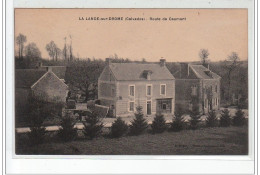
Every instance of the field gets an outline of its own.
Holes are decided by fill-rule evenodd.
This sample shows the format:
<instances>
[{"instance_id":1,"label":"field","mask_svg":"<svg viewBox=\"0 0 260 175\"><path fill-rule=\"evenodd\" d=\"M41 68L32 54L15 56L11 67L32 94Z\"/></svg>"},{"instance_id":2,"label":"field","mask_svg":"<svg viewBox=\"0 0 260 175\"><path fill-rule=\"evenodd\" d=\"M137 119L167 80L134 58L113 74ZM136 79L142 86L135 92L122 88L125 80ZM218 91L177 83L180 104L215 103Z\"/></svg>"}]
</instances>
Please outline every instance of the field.
<instances>
[{"instance_id":1,"label":"field","mask_svg":"<svg viewBox=\"0 0 260 175\"><path fill-rule=\"evenodd\" d=\"M26 154L49 155L244 155L248 154L248 127L233 127L221 128L222 127L211 128L201 128L197 130L184 130L180 132L165 132L161 134L155 134L155 135L148 133L138 136L130 136L114 139L106 137L102 137L92 140L87 140L83 138L79 138L75 141L64 143L65 142L60 142L54 139L47 141L43 144L35 146L29 146L24 144L25 140L23 142L19 142L21 135L17 138L16 147L16 154Z\"/></svg>"}]
</instances>

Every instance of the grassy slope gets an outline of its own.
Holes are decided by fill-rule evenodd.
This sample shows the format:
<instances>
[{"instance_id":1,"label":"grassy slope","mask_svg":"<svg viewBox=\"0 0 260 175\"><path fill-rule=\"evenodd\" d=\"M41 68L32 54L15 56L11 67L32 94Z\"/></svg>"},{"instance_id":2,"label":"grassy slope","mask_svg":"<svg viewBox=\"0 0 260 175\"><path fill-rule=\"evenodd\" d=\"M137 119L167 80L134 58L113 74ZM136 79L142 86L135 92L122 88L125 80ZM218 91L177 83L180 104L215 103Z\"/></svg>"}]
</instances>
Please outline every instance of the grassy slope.
<instances>
[{"instance_id":1,"label":"grassy slope","mask_svg":"<svg viewBox=\"0 0 260 175\"><path fill-rule=\"evenodd\" d=\"M194 131L192 130L184 130L177 133L171 132L167 132L160 134L153 135L149 133L138 136L129 136L116 139L103 138L103 137L93 140L79 139L76 141L65 143L48 143L32 147L25 146L23 147L19 144L17 148L17 154L72 154L95 155L240 155L247 154L248 147L247 144L248 140L247 127L237 128L239 127L230 127L228 128L202 128Z\"/></svg>"}]
</instances>

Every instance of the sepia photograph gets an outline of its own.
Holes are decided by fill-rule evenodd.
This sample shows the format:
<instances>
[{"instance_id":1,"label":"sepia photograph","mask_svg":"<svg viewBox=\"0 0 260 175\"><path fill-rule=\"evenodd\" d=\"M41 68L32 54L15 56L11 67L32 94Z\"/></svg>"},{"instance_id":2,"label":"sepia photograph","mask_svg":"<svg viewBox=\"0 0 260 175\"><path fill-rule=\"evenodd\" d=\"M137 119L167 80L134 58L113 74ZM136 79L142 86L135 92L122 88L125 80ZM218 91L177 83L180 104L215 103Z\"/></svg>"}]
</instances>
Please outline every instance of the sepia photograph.
<instances>
[{"instance_id":1,"label":"sepia photograph","mask_svg":"<svg viewBox=\"0 0 260 175\"><path fill-rule=\"evenodd\" d=\"M248 45L248 9L244 8L231 9L227 8L205 9L176 9L172 8L164 9L139 9L135 8L117 9L100 9L80 8L76 9L38 8L14 8L14 73L14 115L15 155L201 155L249 155L249 120L254 118L248 111L253 104L249 104Z\"/></svg>"}]
</instances>

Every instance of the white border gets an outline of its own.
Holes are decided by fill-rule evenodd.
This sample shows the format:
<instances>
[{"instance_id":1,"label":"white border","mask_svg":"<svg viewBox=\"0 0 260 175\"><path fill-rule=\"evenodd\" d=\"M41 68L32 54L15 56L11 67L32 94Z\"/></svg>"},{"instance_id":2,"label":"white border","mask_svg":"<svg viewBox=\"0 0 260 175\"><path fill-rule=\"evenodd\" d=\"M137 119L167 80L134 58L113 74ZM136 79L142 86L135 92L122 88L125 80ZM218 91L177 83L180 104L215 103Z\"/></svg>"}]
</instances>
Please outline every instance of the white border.
<instances>
[{"instance_id":1,"label":"white border","mask_svg":"<svg viewBox=\"0 0 260 175\"><path fill-rule=\"evenodd\" d=\"M44 174L53 174L60 173L65 174L108 173L118 174L125 173L131 174L135 173L158 174L171 173L186 174L190 173L203 174L254 174L254 156L252 146L258 144L254 142L254 118L251 117L249 121L249 142L251 146L249 148L249 156L34 156L35 160L26 156L22 159L17 157L12 158L12 135L14 126L12 121L13 111L13 81L6 81L6 101L5 106L7 106L6 111L6 174L22 173L31 174L39 173ZM150 0L109 0L76 0L78 1L69 0L65 1L61 0L13 0L7 0L6 3L6 28L6 58L14 58L13 51L14 42L13 33L13 7L26 8L81 8L248 8L248 27L249 35L248 39L249 57L249 103L250 104L249 116L253 116L255 111L254 106L254 87L257 87L257 83L254 85L254 68L257 68L257 64L253 64L258 60L254 58L254 38L253 31L255 27L253 19L254 15L254 9L253 5L254 1L250 0L192 0L162 0L158 1ZM13 73L14 59L5 59L6 63L6 79L13 80Z\"/></svg>"}]
</instances>

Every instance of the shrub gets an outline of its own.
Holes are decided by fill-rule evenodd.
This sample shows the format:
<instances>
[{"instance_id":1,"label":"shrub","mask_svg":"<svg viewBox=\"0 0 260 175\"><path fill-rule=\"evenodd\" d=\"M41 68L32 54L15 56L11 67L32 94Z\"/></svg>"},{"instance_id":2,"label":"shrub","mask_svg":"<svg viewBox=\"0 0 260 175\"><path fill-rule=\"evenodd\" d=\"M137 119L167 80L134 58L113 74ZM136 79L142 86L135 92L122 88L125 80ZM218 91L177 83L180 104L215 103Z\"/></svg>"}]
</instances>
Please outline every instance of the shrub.
<instances>
[{"instance_id":1,"label":"shrub","mask_svg":"<svg viewBox=\"0 0 260 175\"><path fill-rule=\"evenodd\" d=\"M218 122L216 114L217 113L213 110L209 112L206 119L206 125L209 127L216 127L218 123L216 122Z\"/></svg>"},{"instance_id":2,"label":"shrub","mask_svg":"<svg viewBox=\"0 0 260 175\"><path fill-rule=\"evenodd\" d=\"M239 108L236 112L236 113L232 120L233 121L233 125L236 126L243 126L245 123L245 119L246 121L244 114L244 112Z\"/></svg>"},{"instance_id":3,"label":"shrub","mask_svg":"<svg viewBox=\"0 0 260 175\"><path fill-rule=\"evenodd\" d=\"M180 110L176 110L175 115L171 124L170 123L171 127L170 125L170 131L177 132L181 131L183 129L184 121L182 115L183 117L184 112Z\"/></svg>"},{"instance_id":4,"label":"shrub","mask_svg":"<svg viewBox=\"0 0 260 175\"><path fill-rule=\"evenodd\" d=\"M42 124L44 120L42 116L41 117L41 112L40 108L39 108L34 109L30 114L30 120L31 124L30 131L28 134L29 141L31 145L36 145L40 144L44 142L46 132L46 128L42 126Z\"/></svg>"},{"instance_id":5,"label":"shrub","mask_svg":"<svg viewBox=\"0 0 260 175\"><path fill-rule=\"evenodd\" d=\"M62 116L61 125L61 126L58 132L58 136L64 141L70 141L74 140L77 136L77 129L73 127L75 126L76 120L72 117L75 117L67 112L63 118Z\"/></svg>"},{"instance_id":6,"label":"shrub","mask_svg":"<svg viewBox=\"0 0 260 175\"><path fill-rule=\"evenodd\" d=\"M230 126L231 122L230 113L229 115L229 111L227 108L221 111L220 124L221 127L226 127Z\"/></svg>"},{"instance_id":7,"label":"shrub","mask_svg":"<svg viewBox=\"0 0 260 175\"><path fill-rule=\"evenodd\" d=\"M145 118L144 117L142 110L142 108L143 107L139 106L136 108L137 112L135 114L135 118L132 122L131 120L130 130L130 134L133 135L139 135L143 133L147 128L148 126L148 124Z\"/></svg>"},{"instance_id":8,"label":"shrub","mask_svg":"<svg viewBox=\"0 0 260 175\"><path fill-rule=\"evenodd\" d=\"M156 114L156 116L153 121L151 126L152 130L152 133L160 133L164 132L167 128L166 122L164 117L163 114Z\"/></svg>"},{"instance_id":9,"label":"shrub","mask_svg":"<svg viewBox=\"0 0 260 175\"><path fill-rule=\"evenodd\" d=\"M190 119L191 117L190 122L190 128L194 130L198 128L198 125L200 121L200 117L201 117L199 112L199 108L198 105L194 104L192 106L192 110L188 113L190 113Z\"/></svg>"},{"instance_id":10,"label":"shrub","mask_svg":"<svg viewBox=\"0 0 260 175\"><path fill-rule=\"evenodd\" d=\"M118 118L113 122L111 127L111 131L110 133L112 137L120 137L127 133L128 129L128 126L120 117Z\"/></svg>"},{"instance_id":11,"label":"shrub","mask_svg":"<svg viewBox=\"0 0 260 175\"><path fill-rule=\"evenodd\" d=\"M92 139L99 136L102 132L103 124L100 119L96 113L96 112L92 111L94 112L89 112L86 118L84 123L83 121L84 129L83 127L83 132L86 138Z\"/></svg>"}]
</instances>

